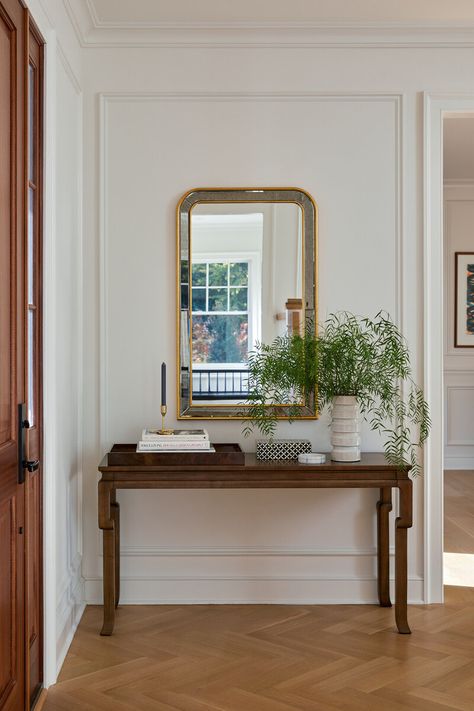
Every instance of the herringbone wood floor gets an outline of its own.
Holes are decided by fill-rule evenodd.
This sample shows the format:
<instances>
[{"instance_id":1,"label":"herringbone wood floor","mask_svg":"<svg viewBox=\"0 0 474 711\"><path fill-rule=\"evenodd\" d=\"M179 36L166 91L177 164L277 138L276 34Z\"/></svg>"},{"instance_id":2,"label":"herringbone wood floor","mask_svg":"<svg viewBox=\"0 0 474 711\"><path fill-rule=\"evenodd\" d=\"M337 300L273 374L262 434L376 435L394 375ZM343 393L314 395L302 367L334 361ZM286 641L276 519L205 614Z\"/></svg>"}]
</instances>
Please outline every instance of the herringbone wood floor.
<instances>
[{"instance_id":1,"label":"herringbone wood floor","mask_svg":"<svg viewBox=\"0 0 474 711\"><path fill-rule=\"evenodd\" d=\"M461 711L474 711L474 589L448 588L446 606L410 606L411 637L396 634L392 610L369 606L125 606L119 609L113 637L99 637L101 607L88 606L65 662L58 684L49 689L45 711L380 711L457 709ZM447 475L447 513L456 526L457 505L462 508L462 528L474 536L474 472L464 482L458 471L452 480ZM447 521L447 539L455 530Z\"/></svg>"},{"instance_id":2,"label":"herringbone wood floor","mask_svg":"<svg viewBox=\"0 0 474 711\"><path fill-rule=\"evenodd\" d=\"M444 547L445 551L456 553L467 553L474 554L474 471L453 471L445 471L445 543Z\"/></svg>"}]
</instances>

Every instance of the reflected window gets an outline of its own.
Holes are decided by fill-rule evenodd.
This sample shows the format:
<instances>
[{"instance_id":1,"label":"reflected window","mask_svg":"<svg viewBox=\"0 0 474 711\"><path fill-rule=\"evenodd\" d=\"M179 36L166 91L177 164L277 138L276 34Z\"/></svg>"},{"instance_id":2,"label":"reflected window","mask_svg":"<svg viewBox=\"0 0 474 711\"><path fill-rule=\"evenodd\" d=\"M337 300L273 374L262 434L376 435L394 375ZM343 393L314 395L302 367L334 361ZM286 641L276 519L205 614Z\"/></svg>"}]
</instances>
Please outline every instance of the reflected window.
<instances>
[{"instance_id":1,"label":"reflected window","mask_svg":"<svg viewBox=\"0 0 474 711\"><path fill-rule=\"evenodd\" d=\"M249 261L209 262L193 264L192 271L192 328L193 364L218 364L243 363L247 362L249 339L248 285Z\"/></svg>"},{"instance_id":2,"label":"reflected window","mask_svg":"<svg viewBox=\"0 0 474 711\"><path fill-rule=\"evenodd\" d=\"M247 361L250 345L253 341L248 334L259 329L259 314L251 312L250 286L249 282L251 273L258 274L250 258L244 259L232 259L213 261L209 259L196 262L192 264L192 342L193 400L242 399L248 395ZM253 291L257 292L257 285L253 284Z\"/></svg>"},{"instance_id":3,"label":"reflected window","mask_svg":"<svg viewBox=\"0 0 474 711\"><path fill-rule=\"evenodd\" d=\"M244 214L220 213L214 206L214 211L201 214L198 210L193 214L192 231L191 292L192 396L193 400L210 400L241 401L248 396L248 356L261 332L261 313L260 304L263 233L263 216L261 212L250 211Z\"/></svg>"}]
</instances>

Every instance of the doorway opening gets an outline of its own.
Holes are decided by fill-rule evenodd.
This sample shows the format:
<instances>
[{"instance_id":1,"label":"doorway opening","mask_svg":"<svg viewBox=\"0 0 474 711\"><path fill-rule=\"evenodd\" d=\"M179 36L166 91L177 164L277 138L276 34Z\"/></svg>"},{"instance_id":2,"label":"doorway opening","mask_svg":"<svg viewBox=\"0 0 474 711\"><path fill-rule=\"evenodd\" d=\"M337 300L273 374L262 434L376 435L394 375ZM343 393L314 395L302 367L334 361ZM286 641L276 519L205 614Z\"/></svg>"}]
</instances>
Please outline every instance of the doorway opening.
<instances>
[{"instance_id":1,"label":"doorway opening","mask_svg":"<svg viewBox=\"0 0 474 711\"><path fill-rule=\"evenodd\" d=\"M444 525L443 567L445 592L449 598L474 599L474 232L474 112L446 112L443 116L443 249L444 317L444 350L443 365L444 387Z\"/></svg>"}]
</instances>

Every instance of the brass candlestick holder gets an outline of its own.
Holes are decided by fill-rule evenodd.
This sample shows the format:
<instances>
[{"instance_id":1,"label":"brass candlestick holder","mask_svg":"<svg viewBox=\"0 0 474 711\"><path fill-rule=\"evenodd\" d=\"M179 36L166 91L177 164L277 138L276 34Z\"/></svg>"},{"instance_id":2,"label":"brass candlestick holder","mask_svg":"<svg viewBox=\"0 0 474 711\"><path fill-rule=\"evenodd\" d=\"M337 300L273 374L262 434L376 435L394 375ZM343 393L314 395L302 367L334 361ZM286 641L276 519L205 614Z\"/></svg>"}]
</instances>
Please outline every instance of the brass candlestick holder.
<instances>
[{"instance_id":1,"label":"brass candlestick holder","mask_svg":"<svg viewBox=\"0 0 474 711\"><path fill-rule=\"evenodd\" d=\"M162 426L161 430L158 434L165 435L172 435L174 430L170 429L166 429L165 426L165 417L167 413L167 406L165 405L161 405L161 410L160 408L162 419Z\"/></svg>"}]
</instances>

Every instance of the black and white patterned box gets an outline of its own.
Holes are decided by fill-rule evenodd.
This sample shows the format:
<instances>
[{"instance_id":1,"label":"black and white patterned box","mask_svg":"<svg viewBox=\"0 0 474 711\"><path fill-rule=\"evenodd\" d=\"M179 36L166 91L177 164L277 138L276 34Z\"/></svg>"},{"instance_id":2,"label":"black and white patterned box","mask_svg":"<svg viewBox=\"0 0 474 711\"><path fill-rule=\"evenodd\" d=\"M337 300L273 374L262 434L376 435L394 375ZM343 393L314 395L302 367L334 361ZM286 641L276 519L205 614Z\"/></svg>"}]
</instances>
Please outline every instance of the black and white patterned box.
<instances>
[{"instance_id":1,"label":"black and white patterned box","mask_svg":"<svg viewBox=\"0 0 474 711\"><path fill-rule=\"evenodd\" d=\"M259 460L297 460L299 454L311 452L312 446L310 440L296 439L266 439L256 441L256 458Z\"/></svg>"}]
</instances>

